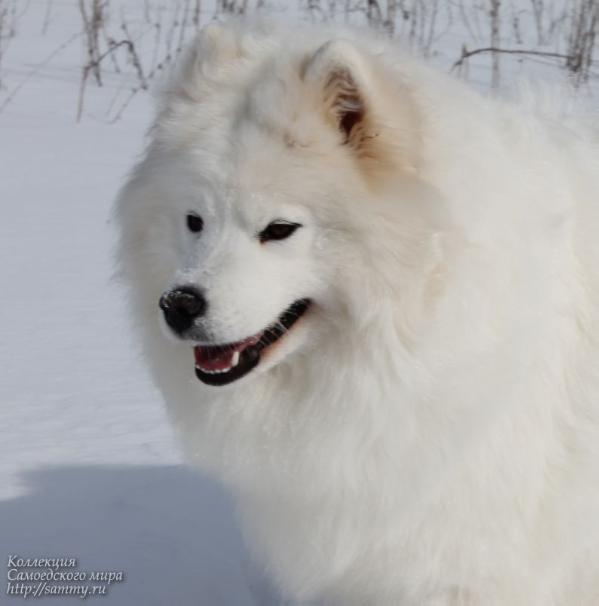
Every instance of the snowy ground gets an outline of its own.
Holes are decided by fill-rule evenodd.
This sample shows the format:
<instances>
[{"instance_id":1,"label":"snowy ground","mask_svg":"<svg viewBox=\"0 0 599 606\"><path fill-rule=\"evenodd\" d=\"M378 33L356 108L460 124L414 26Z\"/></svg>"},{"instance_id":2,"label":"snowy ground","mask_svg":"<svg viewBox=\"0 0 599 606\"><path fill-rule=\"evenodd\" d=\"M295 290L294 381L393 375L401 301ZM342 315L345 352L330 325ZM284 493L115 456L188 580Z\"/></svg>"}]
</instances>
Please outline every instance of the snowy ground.
<instances>
[{"instance_id":1,"label":"snowy ground","mask_svg":"<svg viewBox=\"0 0 599 606\"><path fill-rule=\"evenodd\" d=\"M81 30L75 0L56 1L43 36L47 2L31 0L18 21L18 35L10 41L4 60L0 105L19 87L19 91L0 112L0 248L2 288L0 358L3 370L0 385L0 558L15 554L25 557L65 556L78 558L81 570L124 570L127 580L112 587L102 603L126 606L173 605L238 606L267 603L266 590L251 569L228 501L218 487L184 467L158 398L131 343L118 285L113 282L111 206L124 174L141 149L151 111L149 97L144 93L135 96L119 121L111 125L107 112L123 79L113 75L104 89L89 87L81 123L75 123L79 78L83 53L81 37L69 38ZM75 603L65 598L45 598L39 604ZM22 598L7 598L0 587L0 603L19 604ZM486 64L479 64L480 82L486 78ZM546 60L539 67L555 70Z\"/></svg>"},{"instance_id":2,"label":"snowy ground","mask_svg":"<svg viewBox=\"0 0 599 606\"><path fill-rule=\"evenodd\" d=\"M118 286L112 280L112 230L108 213L122 178L140 150L150 113L146 95L137 97L120 125L108 126L102 119L106 96L92 96L82 124L74 123L81 47L75 42L32 79L0 116L0 196L3 218L0 224L2 304L0 308L2 378L0 384L0 558L3 563L8 555L78 557L81 570L125 570L126 581L114 586L101 603L120 605L252 605L245 570L245 554L228 503L217 487L184 468L160 402L132 348ZM51 29L45 37L39 36L41 11L36 4L21 18L19 35L12 41L7 83L15 86L68 36ZM24 600L5 597L6 572L0 572L0 603L17 604ZM73 603L77 598L45 598L40 604Z\"/></svg>"}]
</instances>

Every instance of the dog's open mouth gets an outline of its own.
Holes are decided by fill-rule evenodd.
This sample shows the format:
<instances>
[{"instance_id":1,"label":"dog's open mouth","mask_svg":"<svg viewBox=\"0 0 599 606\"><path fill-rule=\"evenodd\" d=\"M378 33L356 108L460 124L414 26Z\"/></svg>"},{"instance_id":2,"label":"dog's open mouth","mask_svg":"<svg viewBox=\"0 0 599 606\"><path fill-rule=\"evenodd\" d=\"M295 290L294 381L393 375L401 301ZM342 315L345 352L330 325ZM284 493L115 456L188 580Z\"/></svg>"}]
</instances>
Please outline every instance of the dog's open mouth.
<instances>
[{"instance_id":1,"label":"dog's open mouth","mask_svg":"<svg viewBox=\"0 0 599 606\"><path fill-rule=\"evenodd\" d=\"M310 306L310 299L300 299L287 308L275 322L259 333L237 342L217 345L199 345L194 347L195 365L196 376L203 382L209 385L220 386L230 383L244 376L257 366L264 351L282 338L305 313Z\"/></svg>"}]
</instances>

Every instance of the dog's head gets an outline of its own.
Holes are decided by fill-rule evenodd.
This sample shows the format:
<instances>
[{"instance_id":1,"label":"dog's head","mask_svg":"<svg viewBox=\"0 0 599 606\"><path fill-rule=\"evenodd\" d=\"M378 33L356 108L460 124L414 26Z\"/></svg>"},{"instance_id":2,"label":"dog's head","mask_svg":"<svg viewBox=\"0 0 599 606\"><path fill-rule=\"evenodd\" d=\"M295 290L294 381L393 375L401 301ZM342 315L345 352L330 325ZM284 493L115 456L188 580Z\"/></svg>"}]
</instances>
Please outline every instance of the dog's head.
<instances>
[{"instance_id":1,"label":"dog's head","mask_svg":"<svg viewBox=\"0 0 599 606\"><path fill-rule=\"evenodd\" d=\"M429 198L434 197L418 180L419 138L417 108L407 87L386 77L386 68L372 54L345 39L306 40L285 49L260 33L213 25L199 37L166 91L148 152L125 189L118 207L122 224L121 257L125 272L136 287L137 300L160 321L167 336L188 348L199 380L218 387L263 372L312 348L333 331L347 331L348 323L340 320L352 315L355 325L366 325L384 299L393 297L395 306L406 300L402 317L409 318L409 298L425 298L433 262Z\"/></svg>"}]
</instances>

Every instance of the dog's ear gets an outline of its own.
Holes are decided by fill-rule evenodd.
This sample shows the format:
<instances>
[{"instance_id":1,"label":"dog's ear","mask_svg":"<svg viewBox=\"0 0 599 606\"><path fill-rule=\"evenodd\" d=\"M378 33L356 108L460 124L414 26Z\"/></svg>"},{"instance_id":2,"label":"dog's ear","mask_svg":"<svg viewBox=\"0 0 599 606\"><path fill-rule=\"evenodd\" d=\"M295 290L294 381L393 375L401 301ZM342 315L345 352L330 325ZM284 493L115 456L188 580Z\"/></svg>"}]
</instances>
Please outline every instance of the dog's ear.
<instances>
[{"instance_id":1,"label":"dog's ear","mask_svg":"<svg viewBox=\"0 0 599 606\"><path fill-rule=\"evenodd\" d=\"M377 173L390 168L414 168L412 142L413 137L411 119L412 108L409 98L398 99L399 90L392 90L380 68L374 62L372 58L349 41L338 39L327 42L311 55L302 67L302 76L306 83L316 88L317 94L326 119L340 134L341 143L352 151L368 171Z\"/></svg>"},{"instance_id":2,"label":"dog's ear","mask_svg":"<svg viewBox=\"0 0 599 606\"><path fill-rule=\"evenodd\" d=\"M204 27L199 34L197 42L197 51L198 59L206 63L214 65L222 65L235 60L241 56L242 52L239 37L234 29L225 27L216 23L212 23Z\"/></svg>"},{"instance_id":3,"label":"dog's ear","mask_svg":"<svg viewBox=\"0 0 599 606\"><path fill-rule=\"evenodd\" d=\"M305 80L317 87L322 96L326 116L341 133L344 143L358 149L365 132L367 113L367 102L364 90L366 86L366 67L361 56L351 43L344 40L333 40L320 47L308 60L303 69Z\"/></svg>"},{"instance_id":4,"label":"dog's ear","mask_svg":"<svg viewBox=\"0 0 599 606\"><path fill-rule=\"evenodd\" d=\"M231 64L242 55L239 37L234 29L217 24L209 24L202 29L195 40L188 48L187 54L183 62L183 79L187 81L193 81L200 77L211 79L217 76L220 70Z\"/></svg>"},{"instance_id":5,"label":"dog's ear","mask_svg":"<svg viewBox=\"0 0 599 606\"><path fill-rule=\"evenodd\" d=\"M201 30L194 41L186 47L185 51L176 69L172 72L164 90L167 101L180 98L184 100L201 101L205 94L210 91L212 86L226 81L230 70L234 69L244 54L244 41L241 33L235 27L216 24L209 24Z\"/></svg>"}]
</instances>

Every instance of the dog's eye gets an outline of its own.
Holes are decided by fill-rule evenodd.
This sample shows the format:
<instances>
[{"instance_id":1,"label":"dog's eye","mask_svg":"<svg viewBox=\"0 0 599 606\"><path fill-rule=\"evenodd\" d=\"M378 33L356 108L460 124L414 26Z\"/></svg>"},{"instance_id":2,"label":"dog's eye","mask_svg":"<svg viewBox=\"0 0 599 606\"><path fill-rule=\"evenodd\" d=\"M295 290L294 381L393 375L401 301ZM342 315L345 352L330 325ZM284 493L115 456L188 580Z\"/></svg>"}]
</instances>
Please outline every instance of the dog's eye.
<instances>
[{"instance_id":1,"label":"dog's eye","mask_svg":"<svg viewBox=\"0 0 599 606\"><path fill-rule=\"evenodd\" d=\"M263 230L259 234L259 238L262 243L272 240L282 240L291 236L302 224L283 221L273 221Z\"/></svg>"},{"instance_id":2,"label":"dog's eye","mask_svg":"<svg viewBox=\"0 0 599 606\"><path fill-rule=\"evenodd\" d=\"M188 213L186 217L186 223L189 230L194 233L198 233L202 231L204 225L203 220L200 216L194 213Z\"/></svg>"}]
</instances>

